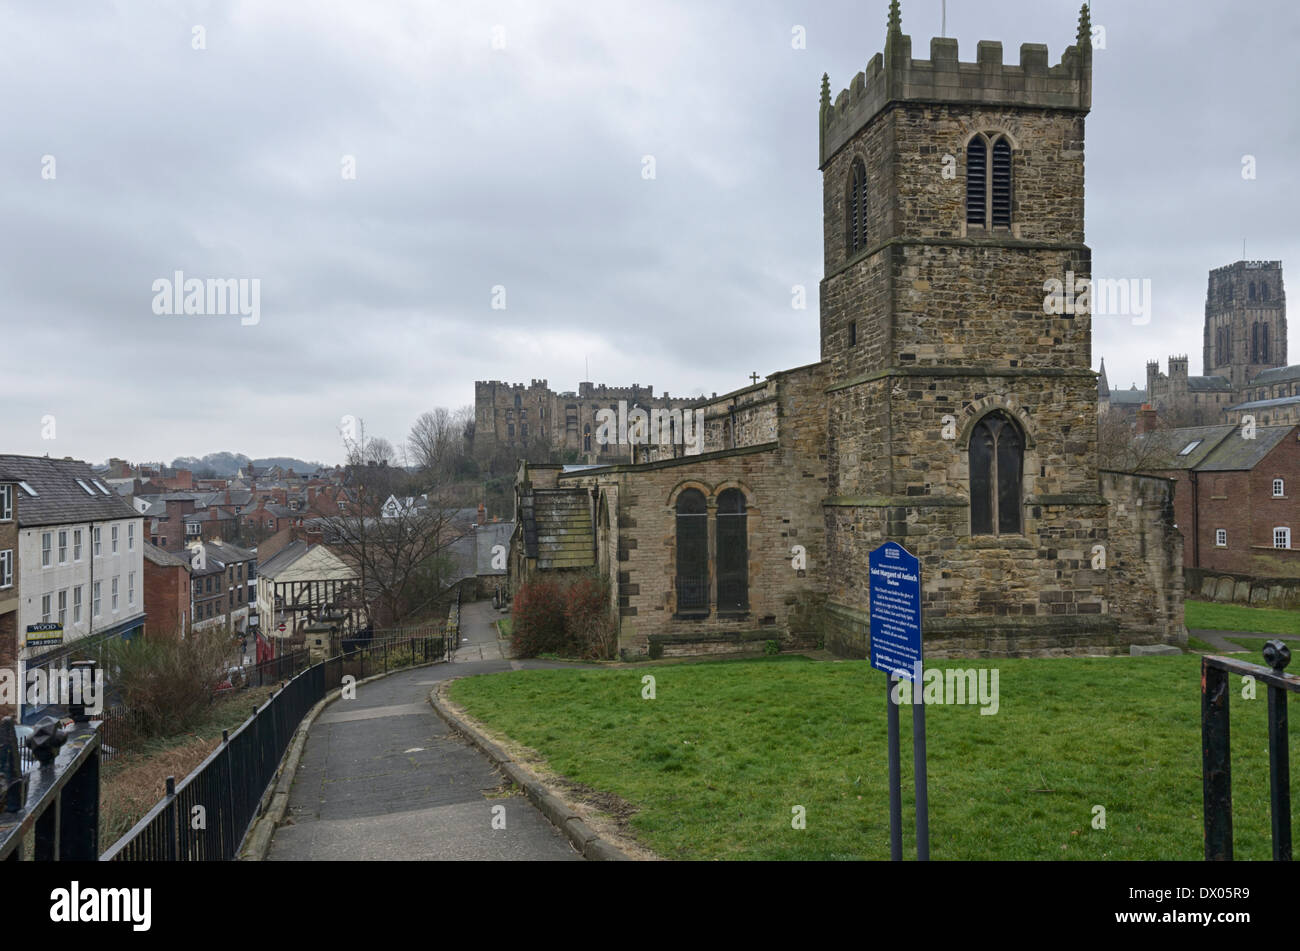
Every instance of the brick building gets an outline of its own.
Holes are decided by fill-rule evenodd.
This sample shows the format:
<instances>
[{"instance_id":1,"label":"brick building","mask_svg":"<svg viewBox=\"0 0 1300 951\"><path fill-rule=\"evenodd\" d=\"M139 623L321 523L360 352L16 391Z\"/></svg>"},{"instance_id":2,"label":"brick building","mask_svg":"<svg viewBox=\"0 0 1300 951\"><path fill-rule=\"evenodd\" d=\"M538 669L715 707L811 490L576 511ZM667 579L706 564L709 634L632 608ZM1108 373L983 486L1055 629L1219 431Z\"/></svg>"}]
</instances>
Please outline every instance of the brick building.
<instances>
[{"instance_id":1,"label":"brick building","mask_svg":"<svg viewBox=\"0 0 1300 951\"><path fill-rule=\"evenodd\" d=\"M1022 45L1019 65L1003 65L1001 44L981 41L975 63L959 63L956 39L933 39L928 61L914 58L894 0L884 49L833 103L823 78L820 124L825 270L821 291L821 360L727 395L686 404L705 415L705 440L697 453L650 451L648 461L592 467L519 466L512 583L537 572L592 568L611 579L624 652L687 653L737 649L756 637L794 642L820 638L839 653L861 656L868 649L868 553L889 540L902 544L922 560L924 633L928 655L1127 652L1130 644L1183 643L1181 538L1173 523L1173 485L1168 479L1099 471L1097 456L1097 377L1091 367L1091 324L1088 312L1046 313L1043 281L1058 275L1090 276L1091 251L1084 242L1084 123L1091 104L1091 30L1085 6L1075 43L1053 67L1044 46Z\"/></svg>"},{"instance_id":2,"label":"brick building","mask_svg":"<svg viewBox=\"0 0 1300 951\"><path fill-rule=\"evenodd\" d=\"M1300 578L1300 467L1300 426L1260 426L1249 439L1238 426L1220 425L1156 431L1142 437L1158 445L1161 458L1149 464L1149 472L1176 480L1175 509L1177 523L1184 538L1184 564L1185 568L1249 575L1259 578Z\"/></svg>"},{"instance_id":3,"label":"brick building","mask_svg":"<svg viewBox=\"0 0 1300 951\"><path fill-rule=\"evenodd\" d=\"M147 633L151 636L183 637L190 630L191 608L191 596L189 559L146 541L144 545L144 601L148 618Z\"/></svg>"}]
</instances>

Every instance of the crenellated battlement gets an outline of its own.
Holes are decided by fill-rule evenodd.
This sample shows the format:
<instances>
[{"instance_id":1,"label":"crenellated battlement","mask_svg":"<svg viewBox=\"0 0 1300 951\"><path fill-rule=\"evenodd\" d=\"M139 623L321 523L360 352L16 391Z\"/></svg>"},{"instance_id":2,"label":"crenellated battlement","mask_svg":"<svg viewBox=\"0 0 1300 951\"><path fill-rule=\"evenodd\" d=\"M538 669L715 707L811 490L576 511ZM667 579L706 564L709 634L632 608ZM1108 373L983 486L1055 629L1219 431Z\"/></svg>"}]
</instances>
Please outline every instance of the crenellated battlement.
<instances>
[{"instance_id":1,"label":"crenellated battlement","mask_svg":"<svg viewBox=\"0 0 1300 951\"><path fill-rule=\"evenodd\" d=\"M911 37L902 33L898 0L892 0L884 53L878 53L831 103L829 76L823 75L820 111L820 168L876 115L893 102L948 102L969 105L1032 107L1089 112L1091 105L1092 46L1090 18L1086 4L1081 11L1076 44L1067 48L1059 64L1050 67L1047 45L1026 43L1021 46L1019 65L1005 65L1001 42L979 41L975 63L960 63L956 38L931 38L930 59L913 59Z\"/></svg>"}]
</instances>

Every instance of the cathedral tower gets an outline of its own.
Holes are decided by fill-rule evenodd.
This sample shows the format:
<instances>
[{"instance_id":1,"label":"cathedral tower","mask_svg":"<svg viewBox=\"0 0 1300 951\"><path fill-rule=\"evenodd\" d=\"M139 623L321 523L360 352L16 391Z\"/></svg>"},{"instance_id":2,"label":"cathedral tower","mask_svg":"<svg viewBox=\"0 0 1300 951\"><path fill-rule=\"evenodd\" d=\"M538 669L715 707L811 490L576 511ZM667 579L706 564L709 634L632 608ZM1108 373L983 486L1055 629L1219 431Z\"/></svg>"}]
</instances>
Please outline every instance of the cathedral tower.
<instances>
[{"instance_id":1,"label":"cathedral tower","mask_svg":"<svg viewBox=\"0 0 1300 951\"><path fill-rule=\"evenodd\" d=\"M1252 379L1262 370L1287 365L1287 332L1283 275L1280 261L1240 261L1210 271L1206 300L1204 339L1204 375L1227 376L1238 399L1249 399L1244 391Z\"/></svg>"}]
</instances>

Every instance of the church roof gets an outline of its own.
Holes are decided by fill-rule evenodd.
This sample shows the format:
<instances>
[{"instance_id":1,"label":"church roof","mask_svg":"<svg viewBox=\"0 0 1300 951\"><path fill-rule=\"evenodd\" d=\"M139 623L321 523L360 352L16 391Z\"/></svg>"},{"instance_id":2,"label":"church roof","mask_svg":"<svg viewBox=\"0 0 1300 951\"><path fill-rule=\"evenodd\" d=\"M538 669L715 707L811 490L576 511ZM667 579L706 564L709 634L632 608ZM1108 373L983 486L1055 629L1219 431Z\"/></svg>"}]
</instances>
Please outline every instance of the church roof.
<instances>
[{"instance_id":1,"label":"church roof","mask_svg":"<svg viewBox=\"0 0 1300 951\"><path fill-rule=\"evenodd\" d=\"M1274 408L1287 405L1292 405L1300 403L1300 396L1291 396L1287 397L1282 397L1244 402L1228 408L1231 410L1241 410L1264 409Z\"/></svg>"},{"instance_id":2,"label":"church roof","mask_svg":"<svg viewBox=\"0 0 1300 951\"><path fill-rule=\"evenodd\" d=\"M1100 398L1108 398L1110 394L1110 390L1105 367L1104 358L1101 361L1098 382L1098 394Z\"/></svg>"},{"instance_id":3,"label":"church roof","mask_svg":"<svg viewBox=\"0 0 1300 951\"><path fill-rule=\"evenodd\" d=\"M1194 376L1188 378L1188 390L1195 392L1232 392L1231 382L1225 377L1215 375L1213 376Z\"/></svg>"},{"instance_id":4,"label":"church roof","mask_svg":"<svg viewBox=\"0 0 1300 951\"><path fill-rule=\"evenodd\" d=\"M1291 366L1271 368L1260 372L1251 380L1251 385L1287 382L1294 380L1300 380L1300 364Z\"/></svg>"},{"instance_id":5,"label":"church roof","mask_svg":"<svg viewBox=\"0 0 1300 951\"><path fill-rule=\"evenodd\" d=\"M1113 405L1140 405L1147 402L1147 393L1145 389L1139 390L1134 386L1129 390L1113 390L1110 394L1110 403Z\"/></svg>"}]
</instances>

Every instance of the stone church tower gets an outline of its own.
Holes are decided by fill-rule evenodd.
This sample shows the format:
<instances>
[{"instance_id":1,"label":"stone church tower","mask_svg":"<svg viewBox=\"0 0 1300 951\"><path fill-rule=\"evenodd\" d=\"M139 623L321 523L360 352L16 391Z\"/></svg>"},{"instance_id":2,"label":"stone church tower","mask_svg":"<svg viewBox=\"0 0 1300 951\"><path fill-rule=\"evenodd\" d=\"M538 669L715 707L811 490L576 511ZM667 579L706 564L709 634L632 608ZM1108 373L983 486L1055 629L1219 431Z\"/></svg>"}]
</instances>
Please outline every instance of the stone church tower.
<instances>
[{"instance_id":1,"label":"stone church tower","mask_svg":"<svg viewBox=\"0 0 1300 951\"><path fill-rule=\"evenodd\" d=\"M1227 377L1239 401L1251 398L1246 392L1249 383L1264 369L1287 366L1287 330L1283 279L1281 261L1240 261L1210 271L1206 298L1203 359L1203 374Z\"/></svg>"},{"instance_id":2,"label":"stone church tower","mask_svg":"<svg viewBox=\"0 0 1300 951\"><path fill-rule=\"evenodd\" d=\"M1004 64L1001 43L979 42L974 63L959 62L957 39L931 39L929 59L916 59L893 0L884 48L832 103L826 77L822 86L820 159L824 180L824 279L821 286L821 353L828 377L827 610L845 649L859 648L868 605L868 552L889 539L919 555L924 571L923 612L927 651L965 634L964 644L993 651L1046 649L1108 642L1116 629L1105 570L1093 570L1106 545L1108 508L1097 468L1097 378L1091 368L1091 328L1086 306L1049 308L1044 300L1052 280L1065 290L1091 276L1091 254L1084 240L1084 129L1091 102L1092 45L1087 7L1081 12L1076 42L1051 66L1046 45L1024 44L1017 65Z\"/></svg>"}]
</instances>

